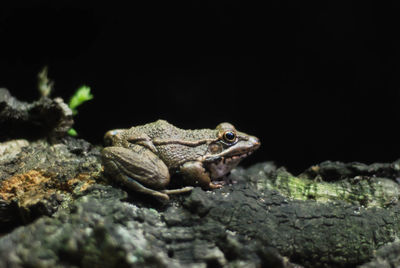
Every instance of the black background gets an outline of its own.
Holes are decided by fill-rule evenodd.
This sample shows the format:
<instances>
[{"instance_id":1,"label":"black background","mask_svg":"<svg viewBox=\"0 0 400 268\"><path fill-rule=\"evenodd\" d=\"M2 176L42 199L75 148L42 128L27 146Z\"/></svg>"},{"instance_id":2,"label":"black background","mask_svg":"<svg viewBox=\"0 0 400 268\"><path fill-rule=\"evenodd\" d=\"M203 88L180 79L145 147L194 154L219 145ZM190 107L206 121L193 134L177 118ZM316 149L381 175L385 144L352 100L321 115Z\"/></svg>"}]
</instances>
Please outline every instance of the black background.
<instances>
[{"instance_id":1,"label":"black background","mask_svg":"<svg viewBox=\"0 0 400 268\"><path fill-rule=\"evenodd\" d=\"M49 67L49 76L56 81L54 96L60 96L67 100L80 85L85 84L91 87L95 98L81 107L76 118L75 128L82 137L94 143L100 143L106 130L146 123L161 117L182 128L212 128L222 121L232 122L239 130L259 136L263 145L246 163L269 160L285 166L295 173L324 160L357 161L369 163L395 161L400 155L400 112L399 27L399 7L396 1L342 1L321 1L317 4L306 4L301 1L267 1L263 6L246 1L130 1L131 6L113 3L87 2L72 4L67 1L39 1L0 8L0 86L5 87L22 100L31 101L38 97L36 86L36 75L45 64Z\"/></svg>"}]
</instances>

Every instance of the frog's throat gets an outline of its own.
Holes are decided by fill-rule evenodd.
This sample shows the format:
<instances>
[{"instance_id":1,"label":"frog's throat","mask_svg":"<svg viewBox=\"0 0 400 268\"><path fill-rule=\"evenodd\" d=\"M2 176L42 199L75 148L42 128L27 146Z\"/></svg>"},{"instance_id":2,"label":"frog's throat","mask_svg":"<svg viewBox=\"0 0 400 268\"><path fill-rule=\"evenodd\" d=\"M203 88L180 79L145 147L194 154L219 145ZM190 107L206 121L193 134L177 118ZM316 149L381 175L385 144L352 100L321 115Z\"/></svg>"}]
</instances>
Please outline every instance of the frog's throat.
<instances>
[{"instance_id":1,"label":"frog's throat","mask_svg":"<svg viewBox=\"0 0 400 268\"><path fill-rule=\"evenodd\" d=\"M248 155L246 154L241 154L243 155L239 155L230 157L222 157L216 161L210 162L207 163L207 168L210 174L211 180L214 181L224 176L228 173L239 164L240 161Z\"/></svg>"},{"instance_id":2,"label":"frog's throat","mask_svg":"<svg viewBox=\"0 0 400 268\"><path fill-rule=\"evenodd\" d=\"M194 141L173 140L171 139L157 139L157 138L153 140L153 144L157 146L158 145L159 145L178 144L187 146L194 147L204 144L208 144L214 142L218 140L218 138L212 139L205 139Z\"/></svg>"}]
</instances>

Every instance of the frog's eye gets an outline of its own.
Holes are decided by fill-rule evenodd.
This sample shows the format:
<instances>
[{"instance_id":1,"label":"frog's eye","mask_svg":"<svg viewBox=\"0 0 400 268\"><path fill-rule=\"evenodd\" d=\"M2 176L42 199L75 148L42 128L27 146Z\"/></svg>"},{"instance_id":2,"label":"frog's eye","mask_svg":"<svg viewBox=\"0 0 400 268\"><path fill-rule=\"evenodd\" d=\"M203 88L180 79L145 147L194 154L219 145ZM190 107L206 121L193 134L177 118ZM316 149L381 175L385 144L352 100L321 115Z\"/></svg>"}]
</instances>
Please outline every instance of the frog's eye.
<instances>
[{"instance_id":1,"label":"frog's eye","mask_svg":"<svg viewBox=\"0 0 400 268\"><path fill-rule=\"evenodd\" d=\"M225 133L224 131L223 137L226 142L231 143L235 141L236 139L236 133L232 131L226 131Z\"/></svg>"}]
</instances>

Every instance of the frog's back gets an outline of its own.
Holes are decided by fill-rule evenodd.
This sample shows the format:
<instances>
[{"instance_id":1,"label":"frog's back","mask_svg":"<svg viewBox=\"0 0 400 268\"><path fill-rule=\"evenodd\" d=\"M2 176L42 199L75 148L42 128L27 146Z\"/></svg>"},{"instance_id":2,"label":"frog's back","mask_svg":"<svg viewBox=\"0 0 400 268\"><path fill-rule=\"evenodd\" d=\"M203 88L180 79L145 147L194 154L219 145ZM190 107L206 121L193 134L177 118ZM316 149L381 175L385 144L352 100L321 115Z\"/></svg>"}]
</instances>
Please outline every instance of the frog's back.
<instances>
[{"instance_id":1,"label":"frog's back","mask_svg":"<svg viewBox=\"0 0 400 268\"><path fill-rule=\"evenodd\" d=\"M157 120L157 121L143 125L137 126L136 127L139 131L144 133L148 135L151 139L158 138L169 138L178 135L179 131L178 132L179 129L171 124L164 120Z\"/></svg>"},{"instance_id":2,"label":"frog's back","mask_svg":"<svg viewBox=\"0 0 400 268\"><path fill-rule=\"evenodd\" d=\"M163 140L170 139L174 140L176 139L190 141L197 141L203 139L214 138L216 134L215 130L209 129L205 129L187 130L176 127L168 122L164 120L157 120L157 121L143 125L137 127L140 131L146 133L150 138L155 139L155 138L160 139L165 139Z\"/></svg>"},{"instance_id":3,"label":"frog's back","mask_svg":"<svg viewBox=\"0 0 400 268\"><path fill-rule=\"evenodd\" d=\"M206 153L208 145L201 142L195 146L185 145L185 141L196 142L209 139L212 139L216 137L216 131L209 129L187 130L178 128L164 120L157 120L159 121L136 127L141 131L147 134L153 141L156 140L161 143L154 143L158 151L158 155L169 168L175 169L185 162L195 160Z\"/></svg>"}]
</instances>

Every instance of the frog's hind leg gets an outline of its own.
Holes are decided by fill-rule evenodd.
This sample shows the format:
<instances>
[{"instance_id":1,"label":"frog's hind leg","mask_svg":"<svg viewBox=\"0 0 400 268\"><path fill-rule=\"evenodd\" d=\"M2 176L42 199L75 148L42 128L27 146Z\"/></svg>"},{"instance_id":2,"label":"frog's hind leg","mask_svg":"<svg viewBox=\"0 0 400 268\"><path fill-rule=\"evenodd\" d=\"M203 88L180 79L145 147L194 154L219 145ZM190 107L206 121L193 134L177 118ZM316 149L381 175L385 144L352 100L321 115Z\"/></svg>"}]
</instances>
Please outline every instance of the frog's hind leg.
<instances>
[{"instance_id":1,"label":"frog's hind leg","mask_svg":"<svg viewBox=\"0 0 400 268\"><path fill-rule=\"evenodd\" d=\"M134 191L139 192L146 194L148 194L160 199L165 200L169 200L169 197L167 193L159 192L161 191L153 190L151 189L146 187L130 177L123 174L118 175L120 176L119 181L120 181L129 188Z\"/></svg>"},{"instance_id":2,"label":"frog's hind leg","mask_svg":"<svg viewBox=\"0 0 400 268\"><path fill-rule=\"evenodd\" d=\"M138 145L134 145L130 148L114 147L105 147L102 152L102 157L106 172L113 178L134 191L140 192L145 194L149 194L160 199L168 200L169 198L167 194L150 188L159 189L163 189L170 182L170 175L167 167L160 158L148 149Z\"/></svg>"}]
</instances>

